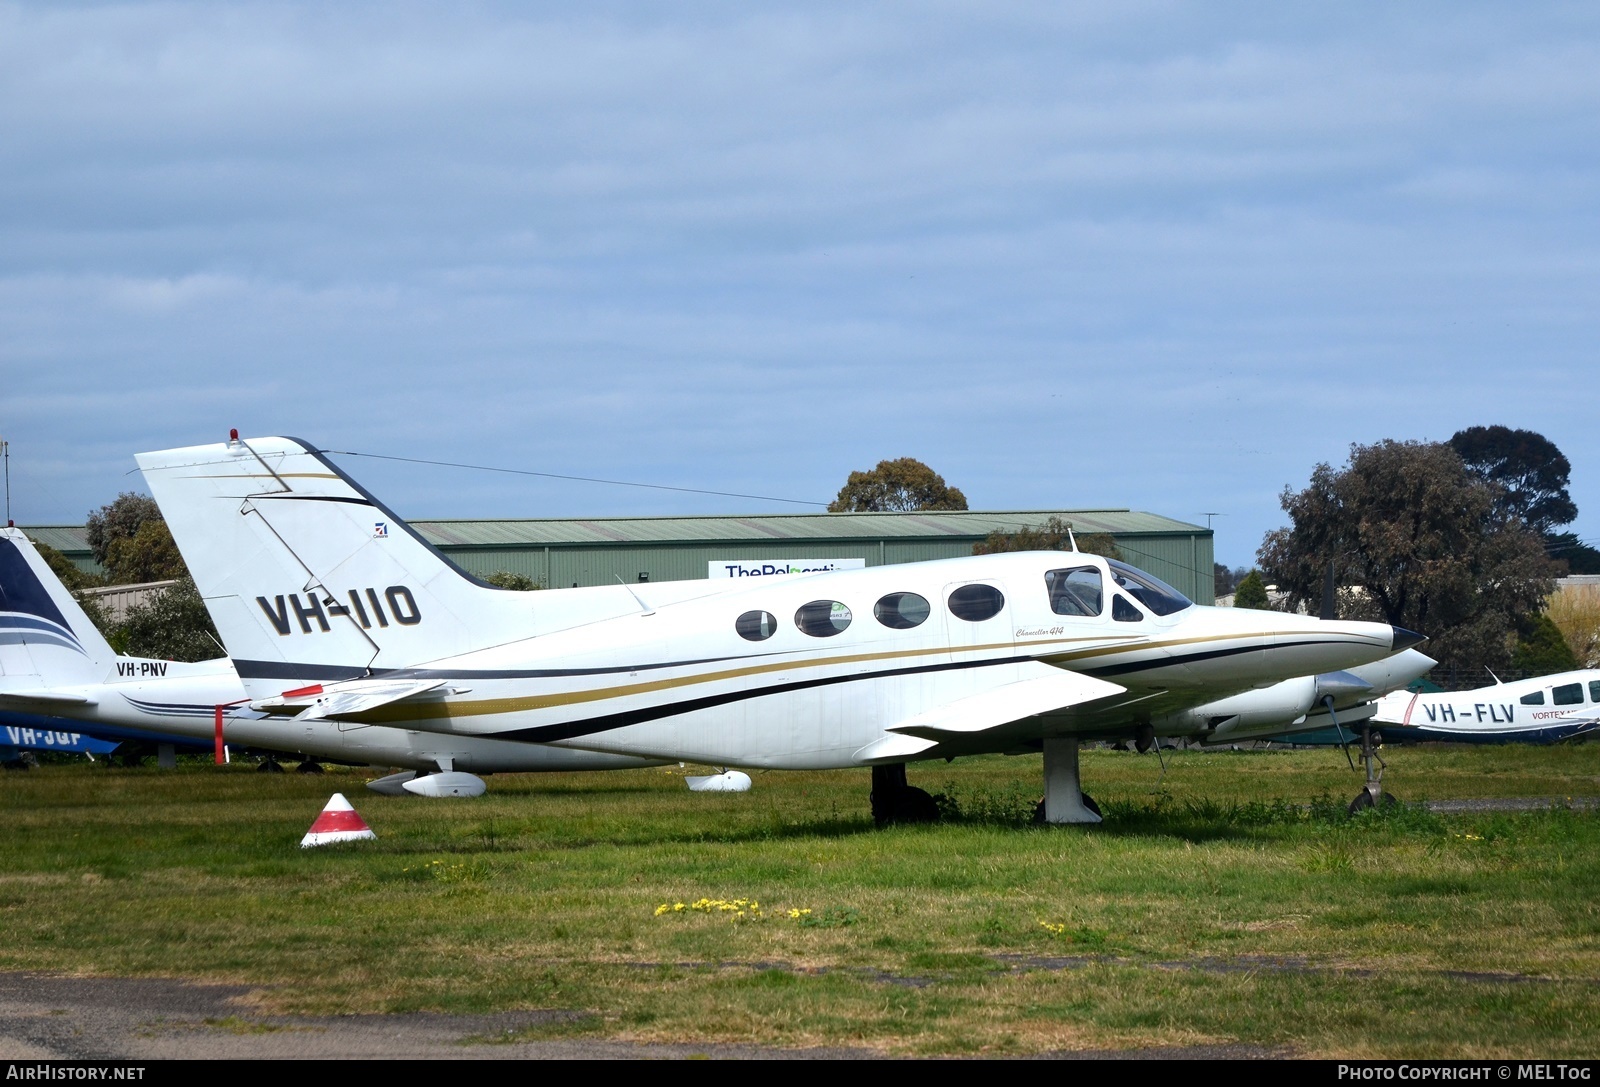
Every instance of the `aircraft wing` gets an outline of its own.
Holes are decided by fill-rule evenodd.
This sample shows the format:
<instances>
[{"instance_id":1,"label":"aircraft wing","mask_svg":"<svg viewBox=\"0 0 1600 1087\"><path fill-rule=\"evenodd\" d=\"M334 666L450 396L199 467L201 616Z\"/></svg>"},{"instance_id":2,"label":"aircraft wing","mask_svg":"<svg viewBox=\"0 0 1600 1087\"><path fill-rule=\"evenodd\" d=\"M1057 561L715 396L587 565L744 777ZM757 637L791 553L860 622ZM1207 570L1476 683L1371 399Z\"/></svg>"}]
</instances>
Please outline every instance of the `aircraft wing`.
<instances>
[{"instance_id":1,"label":"aircraft wing","mask_svg":"<svg viewBox=\"0 0 1600 1087\"><path fill-rule=\"evenodd\" d=\"M344 719L436 689L445 683L442 679L420 680L379 680L346 681L291 690L275 697L252 702L250 708L267 713L294 713L297 719Z\"/></svg>"},{"instance_id":2,"label":"aircraft wing","mask_svg":"<svg viewBox=\"0 0 1600 1087\"><path fill-rule=\"evenodd\" d=\"M864 762L899 762L946 742L968 740L1015 723L1125 693L1126 688L1104 680L1043 665L1045 673L942 705L889 727L884 737L855 753Z\"/></svg>"}]
</instances>

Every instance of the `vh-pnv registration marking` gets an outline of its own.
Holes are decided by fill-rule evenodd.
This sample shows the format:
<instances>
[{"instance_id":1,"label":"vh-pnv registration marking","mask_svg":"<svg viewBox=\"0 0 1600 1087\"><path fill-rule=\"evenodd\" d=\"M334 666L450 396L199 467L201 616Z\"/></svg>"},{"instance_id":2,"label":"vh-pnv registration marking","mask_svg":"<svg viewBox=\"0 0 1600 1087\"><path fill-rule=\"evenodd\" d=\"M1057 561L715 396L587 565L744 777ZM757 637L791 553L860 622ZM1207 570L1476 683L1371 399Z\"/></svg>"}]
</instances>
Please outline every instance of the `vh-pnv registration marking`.
<instances>
[{"instance_id":1,"label":"vh-pnv registration marking","mask_svg":"<svg viewBox=\"0 0 1600 1087\"><path fill-rule=\"evenodd\" d=\"M348 590L348 605L331 596L321 599L313 593L278 595L270 602L263 595L256 598L265 616L280 636L290 635L297 621L300 633L312 634L314 622L320 632L331 632L330 617L354 617L364 629L387 628L392 621L403 626L415 625L421 622L421 614L412 592L407 586L397 585L384 589L382 599L374 588Z\"/></svg>"},{"instance_id":2,"label":"vh-pnv registration marking","mask_svg":"<svg viewBox=\"0 0 1600 1087\"><path fill-rule=\"evenodd\" d=\"M130 678L134 677L155 678L164 677L167 673L169 661L117 661L117 673L120 678Z\"/></svg>"}]
</instances>

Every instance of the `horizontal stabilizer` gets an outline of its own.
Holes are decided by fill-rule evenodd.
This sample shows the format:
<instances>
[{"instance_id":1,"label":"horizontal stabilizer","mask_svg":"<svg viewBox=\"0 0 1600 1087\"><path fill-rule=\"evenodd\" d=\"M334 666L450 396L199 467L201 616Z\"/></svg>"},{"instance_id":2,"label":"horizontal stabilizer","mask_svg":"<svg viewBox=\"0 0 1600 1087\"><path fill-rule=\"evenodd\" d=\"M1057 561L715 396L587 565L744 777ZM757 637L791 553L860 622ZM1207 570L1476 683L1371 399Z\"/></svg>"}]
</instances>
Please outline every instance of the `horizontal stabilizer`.
<instances>
[{"instance_id":1,"label":"horizontal stabilizer","mask_svg":"<svg viewBox=\"0 0 1600 1087\"><path fill-rule=\"evenodd\" d=\"M891 733L940 741L974 735L1031 717L1049 713L1124 693L1125 688L1101 679L1052 668L1047 674L1009 684L952 702L908 719L887 729Z\"/></svg>"},{"instance_id":2,"label":"horizontal stabilizer","mask_svg":"<svg viewBox=\"0 0 1600 1087\"><path fill-rule=\"evenodd\" d=\"M42 689L25 691L10 691L0 690L0 702L33 706L41 708L70 705L83 706L97 704L94 700L80 693Z\"/></svg>"},{"instance_id":3,"label":"horizontal stabilizer","mask_svg":"<svg viewBox=\"0 0 1600 1087\"><path fill-rule=\"evenodd\" d=\"M441 679L428 680L355 680L315 686L287 692L275 697L252 702L251 708L264 713L293 713L300 719L349 718L441 687L445 681Z\"/></svg>"}]
</instances>

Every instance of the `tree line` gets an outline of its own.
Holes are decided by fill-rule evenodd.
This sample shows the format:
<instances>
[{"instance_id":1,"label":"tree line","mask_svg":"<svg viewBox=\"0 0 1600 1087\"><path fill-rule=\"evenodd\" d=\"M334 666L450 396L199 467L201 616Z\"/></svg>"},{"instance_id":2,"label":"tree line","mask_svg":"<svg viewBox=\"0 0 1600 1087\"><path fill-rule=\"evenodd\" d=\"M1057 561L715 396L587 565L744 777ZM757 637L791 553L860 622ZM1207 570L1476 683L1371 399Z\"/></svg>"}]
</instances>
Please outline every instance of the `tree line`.
<instances>
[{"instance_id":1,"label":"tree line","mask_svg":"<svg viewBox=\"0 0 1600 1087\"><path fill-rule=\"evenodd\" d=\"M1565 530L1579 512L1569 493L1570 463L1555 445L1537 433L1498 426L1478 426L1459 431L1447 442L1387 441L1353 446L1341 469L1318 463L1305 489L1285 488L1279 500L1291 524L1267 534L1257 555L1260 577L1276 585L1285 608L1320 611L1332 587L1331 603L1341 617L1383 621L1429 635L1425 651L1440 661L1441 672L1484 677L1485 670L1542 673L1580 667L1570 641L1546 613L1556 578L1570 572L1600 572L1600 554ZM1239 584L1236 606L1265 605L1264 584Z\"/></svg>"}]
</instances>

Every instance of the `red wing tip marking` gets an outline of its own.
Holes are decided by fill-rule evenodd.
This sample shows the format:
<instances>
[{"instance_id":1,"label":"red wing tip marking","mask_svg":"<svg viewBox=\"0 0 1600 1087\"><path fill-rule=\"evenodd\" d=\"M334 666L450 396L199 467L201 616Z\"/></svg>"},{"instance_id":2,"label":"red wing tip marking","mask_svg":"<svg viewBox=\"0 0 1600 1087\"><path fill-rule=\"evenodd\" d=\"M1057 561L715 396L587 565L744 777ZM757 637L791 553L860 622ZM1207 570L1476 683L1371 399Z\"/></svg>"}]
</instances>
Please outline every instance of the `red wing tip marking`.
<instances>
[{"instance_id":1,"label":"red wing tip marking","mask_svg":"<svg viewBox=\"0 0 1600 1087\"><path fill-rule=\"evenodd\" d=\"M288 698L307 697L323 694L323 687L319 683L311 686L284 691L280 697Z\"/></svg>"}]
</instances>

